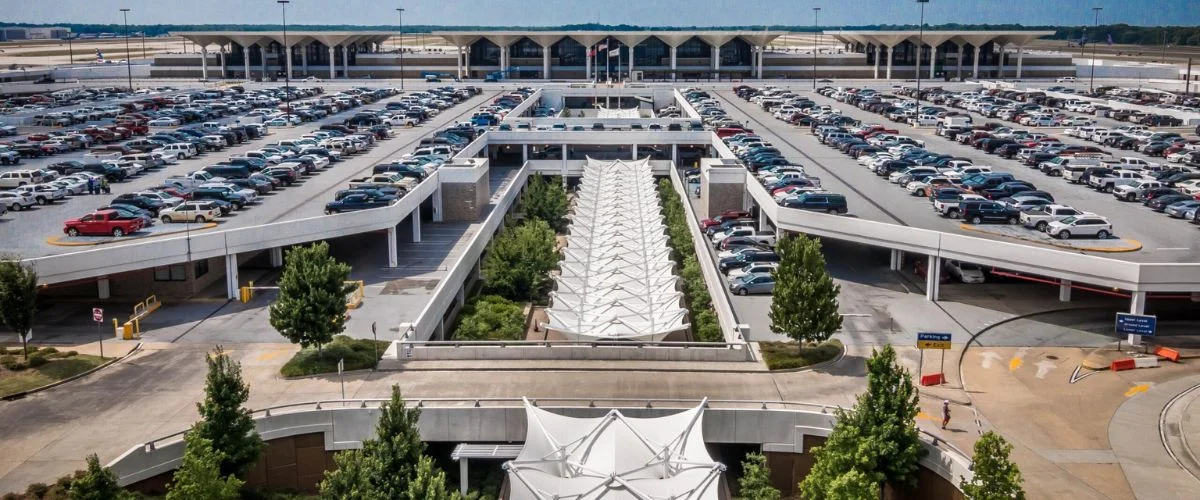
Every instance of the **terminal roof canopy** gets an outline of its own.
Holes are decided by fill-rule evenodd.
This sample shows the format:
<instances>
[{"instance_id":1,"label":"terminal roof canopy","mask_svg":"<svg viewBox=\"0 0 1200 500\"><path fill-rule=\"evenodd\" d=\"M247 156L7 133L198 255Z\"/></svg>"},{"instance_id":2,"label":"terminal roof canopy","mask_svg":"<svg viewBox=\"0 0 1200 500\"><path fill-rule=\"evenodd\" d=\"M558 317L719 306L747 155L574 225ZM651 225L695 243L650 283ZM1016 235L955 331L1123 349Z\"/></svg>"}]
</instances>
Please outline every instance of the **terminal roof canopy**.
<instances>
[{"instance_id":1,"label":"terminal roof canopy","mask_svg":"<svg viewBox=\"0 0 1200 500\"><path fill-rule=\"evenodd\" d=\"M916 42L921 39L925 45L939 45L944 42L950 40L960 44L965 42L974 46L981 46L989 42L995 42L1001 46L1010 44L1022 46L1037 38L1053 35L1055 31L956 31L934 30L868 31L845 31L840 30L823 32L843 42L869 44L878 46L891 47L906 41Z\"/></svg>"},{"instance_id":2,"label":"terminal roof canopy","mask_svg":"<svg viewBox=\"0 0 1200 500\"><path fill-rule=\"evenodd\" d=\"M555 291L550 293L551 305L547 311L548 329L560 332L570 340L638 340L659 341L671 333L687 329L686 312L681 305L682 294L676 288L676 279L651 169L647 159L632 161L600 161L588 158L575 200L575 212L571 222Z\"/></svg>"},{"instance_id":3,"label":"terminal roof canopy","mask_svg":"<svg viewBox=\"0 0 1200 500\"><path fill-rule=\"evenodd\" d=\"M504 468L509 476L510 498L517 500L569 499L576 500L669 499L707 500L719 498L719 480L725 466L714 461L705 447L702 430L703 410L708 400L691 409L657 418L628 418L615 409L598 418L579 418L563 416L535 407L526 400L527 433L524 446L516 459L505 463Z\"/></svg>"},{"instance_id":4,"label":"terminal roof canopy","mask_svg":"<svg viewBox=\"0 0 1200 500\"><path fill-rule=\"evenodd\" d=\"M171 35L184 38L202 47L214 45L225 45L231 42L243 46L247 46L255 44L264 45L272 41L283 45L284 39L284 31L186 31L182 32L171 32ZM315 40L330 47L355 43L383 43L395 34L391 32L363 31L303 31L287 30L287 44L293 46Z\"/></svg>"}]
</instances>

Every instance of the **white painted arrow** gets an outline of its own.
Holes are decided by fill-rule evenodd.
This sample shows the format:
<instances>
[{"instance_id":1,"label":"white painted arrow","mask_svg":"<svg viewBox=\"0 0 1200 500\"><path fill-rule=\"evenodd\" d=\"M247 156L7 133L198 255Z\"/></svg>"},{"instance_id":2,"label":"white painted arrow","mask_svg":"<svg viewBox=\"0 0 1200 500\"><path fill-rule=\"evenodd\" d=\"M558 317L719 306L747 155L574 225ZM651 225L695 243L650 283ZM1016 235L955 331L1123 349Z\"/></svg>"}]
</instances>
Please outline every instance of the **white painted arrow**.
<instances>
[{"instance_id":1,"label":"white painted arrow","mask_svg":"<svg viewBox=\"0 0 1200 500\"><path fill-rule=\"evenodd\" d=\"M1047 374L1052 370L1057 368L1056 364L1049 360L1044 359L1035 364L1036 368L1037 366L1036 378L1040 379L1044 379Z\"/></svg>"},{"instance_id":2,"label":"white painted arrow","mask_svg":"<svg viewBox=\"0 0 1200 500\"><path fill-rule=\"evenodd\" d=\"M981 354L983 358L982 363L982 368L986 369L990 369L993 363L1003 358L997 353L990 351L988 351Z\"/></svg>"}]
</instances>

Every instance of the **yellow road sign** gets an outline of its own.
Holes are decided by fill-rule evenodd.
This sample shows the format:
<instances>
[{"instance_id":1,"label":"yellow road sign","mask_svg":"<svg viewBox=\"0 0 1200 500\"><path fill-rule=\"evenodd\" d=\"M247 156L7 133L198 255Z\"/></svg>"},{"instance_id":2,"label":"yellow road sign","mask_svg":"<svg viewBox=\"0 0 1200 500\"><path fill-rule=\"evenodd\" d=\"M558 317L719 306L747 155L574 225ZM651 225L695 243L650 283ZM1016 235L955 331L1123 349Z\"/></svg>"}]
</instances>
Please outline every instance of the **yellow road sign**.
<instances>
[{"instance_id":1,"label":"yellow road sign","mask_svg":"<svg viewBox=\"0 0 1200 500\"><path fill-rule=\"evenodd\" d=\"M920 349L934 349L947 350L951 349L951 341L939 341L921 340L917 340L917 347Z\"/></svg>"}]
</instances>

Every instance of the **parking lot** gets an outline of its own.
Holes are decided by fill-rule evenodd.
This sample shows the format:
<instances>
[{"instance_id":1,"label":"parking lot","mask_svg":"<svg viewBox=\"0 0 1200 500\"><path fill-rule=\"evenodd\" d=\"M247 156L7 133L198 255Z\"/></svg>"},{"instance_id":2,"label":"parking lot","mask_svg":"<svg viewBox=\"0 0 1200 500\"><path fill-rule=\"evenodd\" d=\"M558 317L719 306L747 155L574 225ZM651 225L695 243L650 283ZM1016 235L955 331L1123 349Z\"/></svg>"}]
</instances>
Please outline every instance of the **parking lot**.
<instances>
[{"instance_id":1,"label":"parking lot","mask_svg":"<svg viewBox=\"0 0 1200 500\"><path fill-rule=\"evenodd\" d=\"M1195 262L1199 256L1197 227L1150 211L1137 203L1120 202L1110 194L1097 192L1084 186L1068 184L1058 177L1047 177L1012 160L1002 159L935 135L933 126L917 128L889 121L883 117L803 89L798 91L817 103L838 109L844 115L864 123L880 123L905 135L924 142L927 149L971 160L973 164L992 166L994 171L1012 173L1015 177L1032 181L1038 188L1052 192L1056 202L1105 216L1112 222L1115 237L1137 242L1142 249L1134 252L1108 253L1108 257L1143 262ZM878 177L851 158L819 143L806 127L797 127L778 120L765 111L724 89L715 93L731 117L740 121L773 144L792 162L804 166L807 173L820 178L822 187L832 192L845 194L848 202L850 216L942 231L963 231L960 221L943 218L930 209L929 200L909 195L903 188ZM1024 241L986 232L972 231L971 235L1013 242ZM1060 129L1045 129L1068 144L1083 143L1063 135ZM1137 153L1121 151L1120 156L1140 157ZM976 115L976 123L987 121Z\"/></svg>"},{"instance_id":2,"label":"parking lot","mask_svg":"<svg viewBox=\"0 0 1200 500\"><path fill-rule=\"evenodd\" d=\"M24 211L0 216L0 253L13 254L28 258L75 251L80 248L57 246L50 241L61 241L63 234L63 221L86 213L109 202L115 196L160 186L168 176L186 174L234 156L258 149L265 144L295 139L314 131L321 125L339 123L353 114L353 110L293 127L274 127L266 137L205 154L138 175L125 182L111 184L111 195L77 195L50 205L36 206ZM398 127L393 129L394 137L311 176L289 188L262 195L263 201L223 218L217 227L224 228L244 227L322 215L326 202L332 200L334 192L345 187L351 179L369 174L372 166L412 149L421 138L443 126L470 116L478 106L491 99L492 94L479 94L413 128ZM85 150L72 153L22 160L19 165L0 168L0 172L22 169L42 168L54 163L81 158ZM370 104L367 108L378 109L403 95ZM178 226L183 231L183 224L160 224L155 227ZM110 244L119 244L137 239L124 238Z\"/></svg>"}]
</instances>

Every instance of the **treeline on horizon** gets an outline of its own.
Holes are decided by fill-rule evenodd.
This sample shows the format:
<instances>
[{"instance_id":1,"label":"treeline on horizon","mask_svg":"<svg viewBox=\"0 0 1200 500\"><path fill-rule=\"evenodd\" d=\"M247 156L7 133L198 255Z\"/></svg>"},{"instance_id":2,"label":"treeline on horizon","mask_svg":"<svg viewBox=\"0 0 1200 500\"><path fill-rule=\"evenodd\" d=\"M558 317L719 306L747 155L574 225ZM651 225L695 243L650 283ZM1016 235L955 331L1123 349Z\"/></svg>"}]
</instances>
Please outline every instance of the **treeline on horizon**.
<instances>
[{"instance_id":1,"label":"treeline on horizon","mask_svg":"<svg viewBox=\"0 0 1200 500\"><path fill-rule=\"evenodd\" d=\"M1049 39L1080 40L1086 31L1088 40L1105 43L1109 34L1116 44L1158 45L1162 44L1200 46L1200 26L1174 26L1152 27L1122 24L1102 25L1098 27L1082 26L1029 26L1017 24L950 24L925 26L929 30L956 30L975 31L998 30L1042 30L1055 32ZM782 25L732 26L675 26L661 27L588 23L557 26L489 26L407 25L402 29L406 33L420 33L434 31L485 31L508 30L537 31L632 31L645 30L668 31L701 30L740 31L776 31L809 32L834 29L853 30L916 30L917 25L875 25L823 27ZM153 25L131 25L128 29L153 36L182 31L259 31L278 30L282 27L276 24L223 24L189 25L157 24ZM0 22L0 27L32 27L63 26L78 34L123 33L125 28L120 24L78 24L74 23L42 24ZM312 31L398 31L400 26L392 25L367 26L357 25L298 25L289 25L290 29Z\"/></svg>"}]
</instances>

